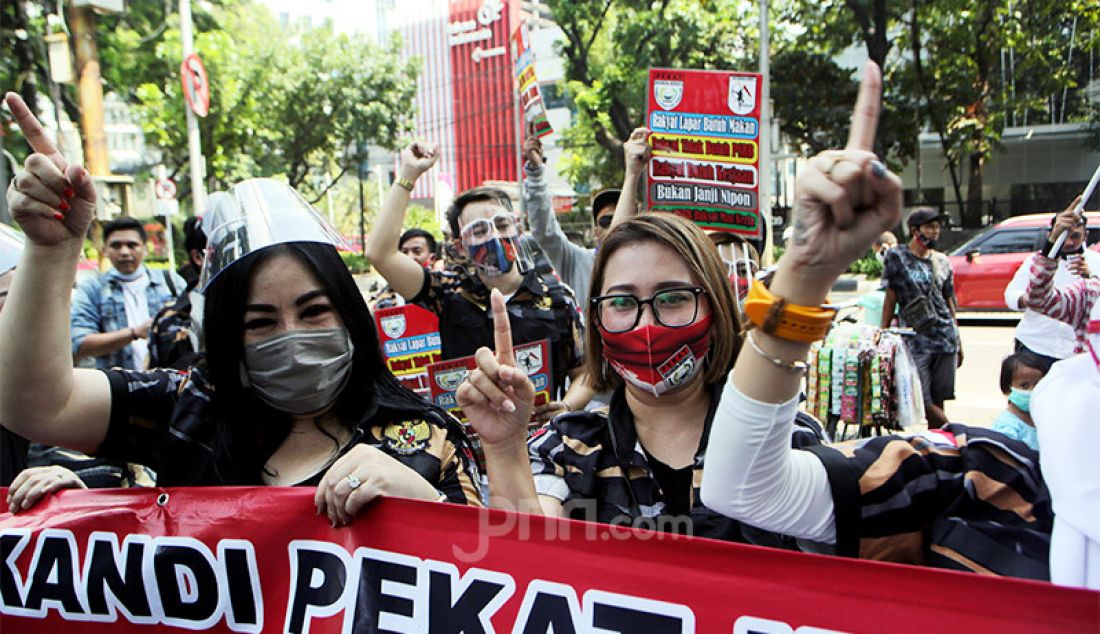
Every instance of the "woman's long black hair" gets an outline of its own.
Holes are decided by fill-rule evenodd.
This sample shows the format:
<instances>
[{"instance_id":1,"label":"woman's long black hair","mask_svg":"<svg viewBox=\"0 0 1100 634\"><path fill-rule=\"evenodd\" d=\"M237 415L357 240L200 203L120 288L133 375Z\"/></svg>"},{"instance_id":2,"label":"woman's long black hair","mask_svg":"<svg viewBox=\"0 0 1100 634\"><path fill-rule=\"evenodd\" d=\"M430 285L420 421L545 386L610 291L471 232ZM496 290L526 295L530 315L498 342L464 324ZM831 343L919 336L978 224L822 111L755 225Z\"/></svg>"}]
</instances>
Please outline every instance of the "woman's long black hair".
<instances>
[{"instance_id":1,"label":"woman's long black hair","mask_svg":"<svg viewBox=\"0 0 1100 634\"><path fill-rule=\"evenodd\" d=\"M235 484L260 484L265 463L290 433L292 417L267 405L241 383L244 341L244 315L250 281L258 266L278 256L287 255L296 258L314 273L348 331L354 346L351 376L338 398L334 409L341 424L353 431L376 406L423 410L424 416L447 422L449 416L444 410L404 388L386 367L371 313L353 278L333 246L315 242L297 242L276 245L259 250L235 262L217 276L207 289L204 311L204 328L206 348L205 369L214 390L210 406L216 429L212 443L216 470L223 482Z\"/></svg>"}]
</instances>

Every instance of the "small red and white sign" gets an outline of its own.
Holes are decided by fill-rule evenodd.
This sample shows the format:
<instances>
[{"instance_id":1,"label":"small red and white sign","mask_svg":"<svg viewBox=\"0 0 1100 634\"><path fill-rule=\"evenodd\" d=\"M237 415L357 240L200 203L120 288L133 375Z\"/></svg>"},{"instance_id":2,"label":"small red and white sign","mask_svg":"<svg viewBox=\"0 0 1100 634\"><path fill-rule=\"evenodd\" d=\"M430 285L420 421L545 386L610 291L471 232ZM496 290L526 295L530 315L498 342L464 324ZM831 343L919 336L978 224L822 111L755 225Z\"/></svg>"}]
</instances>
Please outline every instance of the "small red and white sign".
<instances>
[{"instance_id":1,"label":"small red and white sign","mask_svg":"<svg viewBox=\"0 0 1100 634\"><path fill-rule=\"evenodd\" d=\"M192 53L181 62L181 81L186 102L196 116L204 117L209 113L210 87L208 76L201 60L196 54Z\"/></svg>"},{"instance_id":2,"label":"small red and white sign","mask_svg":"<svg viewBox=\"0 0 1100 634\"><path fill-rule=\"evenodd\" d=\"M164 178L156 181L155 186L155 196L159 199L173 199L176 197L177 189L176 184L170 179Z\"/></svg>"}]
</instances>

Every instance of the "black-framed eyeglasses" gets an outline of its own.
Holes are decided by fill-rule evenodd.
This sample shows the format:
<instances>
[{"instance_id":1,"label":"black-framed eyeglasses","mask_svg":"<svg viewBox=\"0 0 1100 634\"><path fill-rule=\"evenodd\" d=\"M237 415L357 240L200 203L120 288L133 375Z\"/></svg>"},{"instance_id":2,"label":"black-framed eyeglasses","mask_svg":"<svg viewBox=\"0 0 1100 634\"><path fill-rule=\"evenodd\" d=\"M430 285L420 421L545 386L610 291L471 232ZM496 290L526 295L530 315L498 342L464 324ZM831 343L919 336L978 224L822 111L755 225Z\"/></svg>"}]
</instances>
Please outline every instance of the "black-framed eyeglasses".
<instances>
[{"instance_id":1,"label":"black-framed eyeglasses","mask_svg":"<svg viewBox=\"0 0 1100 634\"><path fill-rule=\"evenodd\" d=\"M664 326L674 328L685 327L695 322L698 313L699 297L707 292L703 287L679 287L662 290L645 299L641 299L632 294L611 294L595 297L590 300L595 306L595 315L599 325L608 332L617 333L633 330L640 321L643 306L649 305L657 322Z\"/></svg>"},{"instance_id":2,"label":"black-framed eyeglasses","mask_svg":"<svg viewBox=\"0 0 1100 634\"><path fill-rule=\"evenodd\" d=\"M596 223L600 228L607 229L611 226L613 219L613 214L608 214L597 218Z\"/></svg>"}]
</instances>

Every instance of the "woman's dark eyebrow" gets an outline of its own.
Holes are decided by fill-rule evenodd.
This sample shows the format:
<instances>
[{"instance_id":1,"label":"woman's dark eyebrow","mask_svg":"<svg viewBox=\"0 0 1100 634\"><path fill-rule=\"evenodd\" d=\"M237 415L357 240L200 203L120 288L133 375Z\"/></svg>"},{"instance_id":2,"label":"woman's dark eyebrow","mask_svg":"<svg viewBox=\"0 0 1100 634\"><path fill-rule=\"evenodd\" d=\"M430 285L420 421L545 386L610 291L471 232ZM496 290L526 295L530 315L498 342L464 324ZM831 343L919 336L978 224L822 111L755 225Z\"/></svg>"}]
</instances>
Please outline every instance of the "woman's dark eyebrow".
<instances>
[{"instance_id":1,"label":"woman's dark eyebrow","mask_svg":"<svg viewBox=\"0 0 1100 634\"><path fill-rule=\"evenodd\" d=\"M688 281L670 280L658 283L655 287L658 291L671 288L679 288L692 287L697 286L693 283ZM636 287L631 284L620 284L608 288L606 293L620 293L624 292L629 293L636 291Z\"/></svg>"},{"instance_id":2,"label":"woman's dark eyebrow","mask_svg":"<svg viewBox=\"0 0 1100 634\"><path fill-rule=\"evenodd\" d=\"M324 289L316 289L300 295L294 302L296 306L300 306L318 297L326 296L327 294Z\"/></svg>"}]
</instances>

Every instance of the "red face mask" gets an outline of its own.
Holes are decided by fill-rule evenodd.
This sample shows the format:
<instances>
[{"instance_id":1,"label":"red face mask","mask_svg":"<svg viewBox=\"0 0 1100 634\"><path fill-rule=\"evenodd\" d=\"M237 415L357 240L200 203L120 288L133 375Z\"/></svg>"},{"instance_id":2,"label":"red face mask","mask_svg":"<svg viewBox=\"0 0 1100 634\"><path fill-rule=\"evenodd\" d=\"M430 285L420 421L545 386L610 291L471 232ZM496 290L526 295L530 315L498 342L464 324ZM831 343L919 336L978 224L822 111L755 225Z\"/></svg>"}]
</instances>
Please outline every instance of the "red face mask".
<instances>
[{"instance_id":1,"label":"red face mask","mask_svg":"<svg viewBox=\"0 0 1100 634\"><path fill-rule=\"evenodd\" d=\"M709 314L684 327L672 328L655 324L620 333L610 333L600 327L604 356L608 363L623 380L658 397L686 385L703 369L703 360L709 347L711 318Z\"/></svg>"},{"instance_id":2,"label":"red face mask","mask_svg":"<svg viewBox=\"0 0 1100 634\"><path fill-rule=\"evenodd\" d=\"M750 290L750 279L745 277L738 276L732 273L729 277L732 289L735 291L739 304L743 304Z\"/></svg>"}]
</instances>

